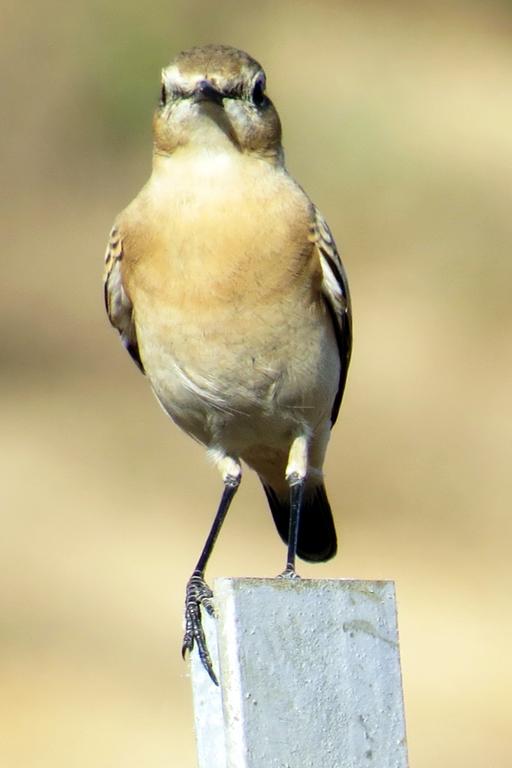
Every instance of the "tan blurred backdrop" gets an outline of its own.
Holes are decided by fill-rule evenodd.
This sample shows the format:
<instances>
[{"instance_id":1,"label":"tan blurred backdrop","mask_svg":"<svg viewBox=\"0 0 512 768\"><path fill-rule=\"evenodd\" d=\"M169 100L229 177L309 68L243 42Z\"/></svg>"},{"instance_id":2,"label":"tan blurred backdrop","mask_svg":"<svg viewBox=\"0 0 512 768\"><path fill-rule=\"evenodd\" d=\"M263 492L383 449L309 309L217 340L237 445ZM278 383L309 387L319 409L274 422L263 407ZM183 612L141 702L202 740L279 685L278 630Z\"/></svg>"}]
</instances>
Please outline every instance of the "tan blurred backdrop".
<instances>
[{"instance_id":1,"label":"tan blurred backdrop","mask_svg":"<svg viewBox=\"0 0 512 768\"><path fill-rule=\"evenodd\" d=\"M151 113L159 91L159 71L179 49L203 42L226 42L249 50L267 69L270 93L282 114L288 166L324 212L343 250L351 282L355 317L355 350L344 406L332 442L325 473L341 537L341 554L328 566L301 566L303 576L396 579L410 754L413 767L492 768L511 765L511 475L512 81L511 2L415 3L99 1L68 3L51 0L31 7L17 2L2 10L1 315L0 766L7 768L193 767L195 759L189 680L179 654L184 586L205 537L220 493L220 480L200 449L167 421L103 315L101 280L103 251L114 215L134 196L150 172ZM276 575L285 555L256 480L247 473L217 548L208 575Z\"/></svg>"}]
</instances>

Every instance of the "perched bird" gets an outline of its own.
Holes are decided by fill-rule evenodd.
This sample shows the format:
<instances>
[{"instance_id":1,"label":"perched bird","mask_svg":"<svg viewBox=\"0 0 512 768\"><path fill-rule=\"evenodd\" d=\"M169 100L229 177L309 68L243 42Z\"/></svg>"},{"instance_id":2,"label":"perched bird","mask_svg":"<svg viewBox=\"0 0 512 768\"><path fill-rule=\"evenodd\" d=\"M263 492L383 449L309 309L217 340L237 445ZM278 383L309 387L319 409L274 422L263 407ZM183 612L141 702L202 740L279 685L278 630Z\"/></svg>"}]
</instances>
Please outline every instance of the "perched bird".
<instances>
[{"instance_id":1,"label":"perched bird","mask_svg":"<svg viewBox=\"0 0 512 768\"><path fill-rule=\"evenodd\" d=\"M131 356L146 376L160 404L180 428L203 444L223 477L224 489L213 525L186 590L183 654L197 645L200 657L212 680L216 682L201 623L201 607L213 614L212 592L204 580L205 567L230 504L241 480L241 460L259 474L279 534L288 545L284 576L295 577L295 555L307 561L325 561L336 554L336 533L323 482L322 467L330 432L340 408L351 352L351 309L346 275L329 228L307 195L285 169L279 116L266 92L266 76L258 62L242 51L227 46L209 45L182 51L162 73L160 101L154 115L153 171L149 180L130 205L115 220L106 254L105 297L108 315Z\"/></svg>"}]
</instances>

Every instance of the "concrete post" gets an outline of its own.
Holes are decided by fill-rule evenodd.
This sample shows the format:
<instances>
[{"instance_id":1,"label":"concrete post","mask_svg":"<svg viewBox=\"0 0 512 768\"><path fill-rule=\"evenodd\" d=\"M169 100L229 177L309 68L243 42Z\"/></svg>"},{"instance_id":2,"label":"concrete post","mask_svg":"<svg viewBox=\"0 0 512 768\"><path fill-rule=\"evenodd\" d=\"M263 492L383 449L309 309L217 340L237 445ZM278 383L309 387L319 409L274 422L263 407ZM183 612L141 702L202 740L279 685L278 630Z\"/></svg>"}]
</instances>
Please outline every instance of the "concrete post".
<instances>
[{"instance_id":1,"label":"concrete post","mask_svg":"<svg viewBox=\"0 0 512 768\"><path fill-rule=\"evenodd\" d=\"M205 617L205 629L221 688L215 687L193 653L192 671L199 768L395 768L408 768L394 586L392 582L340 580L221 579L214 581L216 621Z\"/></svg>"}]
</instances>

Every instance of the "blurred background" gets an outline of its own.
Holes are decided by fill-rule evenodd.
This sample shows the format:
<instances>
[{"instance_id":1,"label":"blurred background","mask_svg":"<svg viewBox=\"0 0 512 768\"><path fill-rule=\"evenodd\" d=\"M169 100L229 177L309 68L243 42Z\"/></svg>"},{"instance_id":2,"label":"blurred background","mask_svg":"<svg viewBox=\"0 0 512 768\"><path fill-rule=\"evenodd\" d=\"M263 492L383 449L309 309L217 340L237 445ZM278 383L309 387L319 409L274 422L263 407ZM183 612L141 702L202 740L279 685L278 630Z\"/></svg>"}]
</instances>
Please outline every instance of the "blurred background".
<instances>
[{"instance_id":1,"label":"blurred background","mask_svg":"<svg viewBox=\"0 0 512 768\"><path fill-rule=\"evenodd\" d=\"M341 537L341 554L326 566L301 565L303 577L396 579L410 757L413 768L484 768L511 765L511 695L511 373L512 4L508 2L200 2L175 0L62 2L50 0L30 7L12 3L2 11L1 239L1 316L0 765L11 768L82 768L195 766L190 687L180 650L184 586L206 536L220 493L220 480L199 447L167 421L104 316L101 281L105 244L113 219L145 183L151 164L151 115L159 93L159 71L180 49L206 42L224 42L249 50L267 69L269 91L282 116L288 166L323 211L343 251L351 283L355 318L355 349L345 400L328 456L326 477ZM282 568L284 553L257 482L248 472L217 547L208 575L274 575Z\"/></svg>"}]
</instances>

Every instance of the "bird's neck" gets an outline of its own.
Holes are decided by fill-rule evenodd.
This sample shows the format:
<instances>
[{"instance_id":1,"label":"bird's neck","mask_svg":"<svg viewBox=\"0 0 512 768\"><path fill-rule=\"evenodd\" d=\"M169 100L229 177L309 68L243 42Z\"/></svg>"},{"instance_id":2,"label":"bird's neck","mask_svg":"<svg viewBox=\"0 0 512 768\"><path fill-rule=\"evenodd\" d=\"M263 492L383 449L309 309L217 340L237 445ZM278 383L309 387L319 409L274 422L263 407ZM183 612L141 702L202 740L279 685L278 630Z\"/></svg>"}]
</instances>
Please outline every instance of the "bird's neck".
<instances>
[{"instance_id":1,"label":"bird's neck","mask_svg":"<svg viewBox=\"0 0 512 768\"><path fill-rule=\"evenodd\" d=\"M165 154L155 151L153 155L153 177L160 177L177 174L179 168L179 174L190 174L190 178L216 178L221 182L223 178L237 172L258 166L262 167L280 169L284 166L282 156L264 156L253 153L242 153L231 145L227 144L223 146L183 146L171 154Z\"/></svg>"}]
</instances>

